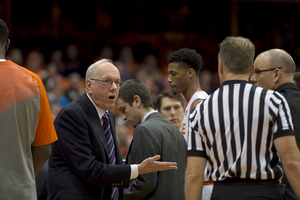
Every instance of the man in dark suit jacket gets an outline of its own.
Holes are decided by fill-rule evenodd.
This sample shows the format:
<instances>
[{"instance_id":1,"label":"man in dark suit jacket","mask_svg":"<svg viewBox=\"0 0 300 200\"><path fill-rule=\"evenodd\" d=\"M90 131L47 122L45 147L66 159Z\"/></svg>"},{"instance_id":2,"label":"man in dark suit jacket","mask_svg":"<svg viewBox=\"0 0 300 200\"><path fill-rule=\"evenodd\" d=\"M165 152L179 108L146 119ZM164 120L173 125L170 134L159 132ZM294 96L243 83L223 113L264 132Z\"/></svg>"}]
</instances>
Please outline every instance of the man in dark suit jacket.
<instances>
[{"instance_id":1,"label":"man in dark suit jacket","mask_svg":"<svg viewBox=\"0 0 300 200\"><path fill-rule=\"evenodd\" d=\"M120 74L117 68L107 59L103 59L91 65L88 69L86 75L86 92L74 101L63 108L57 116L54 123L59 138L57 142L53 143L51 155L49 159L48 190L48 199L54 200L58 199L63 200L76 200L93 199L98 200L123 199L123 187L129 186L129 180L136 177L140 174L169 169L176 169L176 163L162 162L154 162L161 157L157 156L144 160L141 164L135 165L122 165L122 160L118 146L115 130L115 120L113 114L109 109L113 108L119 91L120 81ZM113 142L107 141L105 135L109 129ZM102 117L108 114L109 122L104 124ZM113 154L113 160L110 159ZM110 127L106 125L110 123Z\"/></svg>"},{"instance_id":2,"label":"man in dark suit jacket","mask_svg":"<svg viewBox=\"0 0 300 200\"><path fill-rule=\"evenodd\" d=\"M139 162L150 156L153 156L157 154L161 155L162 160L167 161L177 162L178 166L178 171L171 170L157 173L155 173L140 175L136 178L131 180L128 188L124 190L124 199L134 199L139 200L143 199L164 200L168 199L177 200L181 200L185 199L184 190L184 179L187 160L186 153L187 147L183 136L177 128L164 119L160 113L153 109L150 90L141 82L137 80L127 80L120 88L119 96L116 104L121 112L123 119L131 124L135 129L132 142L128 153L126 163L130 164Z\"/></svg>"}]
</instances>

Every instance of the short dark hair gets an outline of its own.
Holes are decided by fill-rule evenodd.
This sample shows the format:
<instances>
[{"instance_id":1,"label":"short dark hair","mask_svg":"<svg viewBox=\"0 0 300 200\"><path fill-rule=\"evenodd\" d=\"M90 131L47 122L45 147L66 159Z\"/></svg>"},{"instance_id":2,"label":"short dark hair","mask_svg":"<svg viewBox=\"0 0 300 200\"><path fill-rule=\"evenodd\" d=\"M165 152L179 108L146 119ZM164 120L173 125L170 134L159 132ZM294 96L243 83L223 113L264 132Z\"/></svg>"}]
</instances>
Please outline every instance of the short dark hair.
<instances>
[{"instance_id":1,"label":"short dark hair","mask_svg":"<svg viewBox=\"0 0 300 200\"><path fill-rule=\"evenodd\" d=\"M192 68L196 71L196 72L198 75L202 67L202 59L201 55L196 52L195 50L186 48L182 48L177 51L176 51L169 56L168 61L169 65L171 63L179 63L179 66L187 69Z\"/></svg>"},{"instance_id":2,"label":"short dark hair","mask_svg":"<svg viewBox=\"0 0 300 200\"><path fill-rule=\"evenodd\" d=\"M182 107L184 106L183 104L183 100L180 94L176 94L171 90L173 89L167 89L169 90L165 90L160 93L157 98L156 105L157 109L160 110L161 108L162 100L167 97L168 98L176 100L181 103Z\"/></svg>"},{"instance_id":3,"label":"short dark hair","mask_svg":"<svg viewBox=\"0 0 300 200\"><path fill-rule=\"evenodd\" d=\"M4 45L8 38L9 32L7 25L1 18L0 21L0 45Z\"/></svg>"},{"instance_id":4,"label":"short dark hair","mask_svg":"<svg viewBox=\"0 0 300 200\"><path fill-rule=\"evenodd\" d=\"M254 45L249 39L242 37L235 37L231 36L225 38L220 45L220 51L219 49L218 59L221 60L225 68L230 72L236 74L244 74L252 72L255 53L255 49Z\"/></svg>"},{"instance_id":5,"label":"short dark hair","mask_svg":"<svg viewBox=\"0 0 300 200\"><path fill-rule=\"evenodd\" d=\"M151 93L150 91L145 84L138 80L130 79L132 80L128 80L123 83L120 88L118 97L127 103L131 106L133 105L133 99L135 95L138 95L140 97L144 108L150 108L148 107L154 108L153 103L151 97Z\"/></svg>"},{"instance_id":6,"label":"short dark hair","mask_svg":"<svg viewBox=\"0 0 300 200\"><path fill-rule=\"evenodd\" d=\"M299 91L300 91L300 72L295 72L294 75L293 79Z\"/></svg>"}]
</instances>

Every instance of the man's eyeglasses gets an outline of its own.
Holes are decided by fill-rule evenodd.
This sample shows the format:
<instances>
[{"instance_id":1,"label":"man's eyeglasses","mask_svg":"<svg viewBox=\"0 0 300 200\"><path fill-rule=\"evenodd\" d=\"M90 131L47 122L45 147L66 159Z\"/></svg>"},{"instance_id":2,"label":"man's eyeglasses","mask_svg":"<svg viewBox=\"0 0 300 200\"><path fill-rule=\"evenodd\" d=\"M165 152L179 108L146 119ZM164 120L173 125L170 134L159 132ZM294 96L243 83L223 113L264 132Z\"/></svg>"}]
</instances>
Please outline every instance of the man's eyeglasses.
<instances>
[{"instance_id":1,"label":"man's eyeglasses","mask_svg":"<svg viewBox=\"0 0 300 200\"><path fill-rule=\"evenodd\" d=\"M120 86L122 83L122 81L117 81L107 80L103 80L91 78L89 79L92 80L100 82L105 86L109 87L113 85L111 84L115 83L116 86L119 87L120 87Z\"/></svg>"},{"instance_id":2,"label":"man's eyeglasses","mask_svg":"<svg viewBox=\"0 0 300 200\"><path fill-rule=\"evenodd\" d=\"M282 67L277 67L275 68L267 69L263 70L255 69L254 74L254 75L259 76L262 72L267 71L271 71L277 69L282 69Z\"/></svg>"}]
</instances>

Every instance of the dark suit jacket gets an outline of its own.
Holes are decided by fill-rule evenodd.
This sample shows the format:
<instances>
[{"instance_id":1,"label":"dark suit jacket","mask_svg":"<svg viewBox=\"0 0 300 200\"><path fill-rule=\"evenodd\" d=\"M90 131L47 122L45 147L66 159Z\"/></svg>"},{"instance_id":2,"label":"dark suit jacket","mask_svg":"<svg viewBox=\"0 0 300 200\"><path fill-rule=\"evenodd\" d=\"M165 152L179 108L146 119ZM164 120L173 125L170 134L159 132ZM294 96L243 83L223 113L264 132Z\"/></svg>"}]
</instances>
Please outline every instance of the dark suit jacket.
<instances>
[{"instance_id":1,"label":"dark suit jacket","mask_svg":"<svg viewBox=\"0 0 300 200\"><path fill-rule=\"evenodd\" d=\"M290 108L294 129L294 131L298 148L300 148L300 125L299 121L300 115L300 93L298 89L294 83L286 83L277 88L276 91L280 92L286 99ZM286 185L285 194L286 199L289 200L296 200L298 199L287 179L287 178L284 174L282 181L282 183Z\"/></svg>"},{"instance_id":2,"label":"dark suit jacket","mask_svg":"<svg viewBox=\"0 0 300 200\"><path fill-rule=\"evenodd\" d=\"M58 199L63 200L84 200L89 199L106 200L110 199L112 186L120 186L119 200L123 199L123 188L129 185L130 176L131 170L129 165L122 165L122 160L116 138L114 118L113 114L109 111L110 124L115 141L116 155L116 159L117 165L113 165L109 164L109 160L108 149L101 122L96 109L85 93L74 101L63 108L57 116L54 122L58 137L58 141L52 144L52 151L49 160L48 189L49 194L48 199L54 200Z\"/></svg>"},{"instance_id":3,"label":"dark suit jacket","mask_svg":"<svg viewBox=\"0 0 300 200\"><path fill-rule=\"evenodd\" d=\"M137 126L134 132L133 139L128 154L126 162L130 164L139 163L146 158L159 154L162 161L166 161L177 162L178 170L170 170L140 175L136 178L130 181L130 186L124 190L124 199L137 200L147 199L158 200L185 200L184 191L184 186L185 172L187 161L186 153L187 149L186 141L180 131L161 116L159 112L150 114L147 118L146 121Z\"/></svg>"}]
</instances>

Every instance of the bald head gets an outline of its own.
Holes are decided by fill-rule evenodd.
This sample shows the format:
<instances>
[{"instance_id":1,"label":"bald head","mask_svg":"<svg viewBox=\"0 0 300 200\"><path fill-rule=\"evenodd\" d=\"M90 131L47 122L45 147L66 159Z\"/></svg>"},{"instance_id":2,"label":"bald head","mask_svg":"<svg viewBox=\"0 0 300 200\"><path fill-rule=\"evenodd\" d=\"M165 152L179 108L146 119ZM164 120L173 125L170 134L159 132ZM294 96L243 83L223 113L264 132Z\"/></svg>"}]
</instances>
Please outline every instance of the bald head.
<instances>
[{"instance_id":1,"label":"bald head","mask_svg":"<svg viewBox=\"0 0 300 200\"><path fill-rule=\"evenodd\" d=\"M279 49L272 49L267 51L263 52L257 56L255 60L254 65L255 70L253 75L250 80L257 86L264 87L262 88L275 90L276 89L283 84L288 83L293 83L293 75L295 71L296 66L294 61L290 55L286 51Z\"/></svg>"},{"instance_id":2,"label":"bald head","mask_svg":"<svg viewBox=\"0 0 300 200\"><path fill-rule=\"evenodd\" d=\"M282 68L281 71L286 74L294 74L296 67L295 63L292 57L286 51L279 49L272 49L259 54L255 60L262 59L266 59L266 63L268 66L268 68Z\"/></svg>"}]
</instances>

